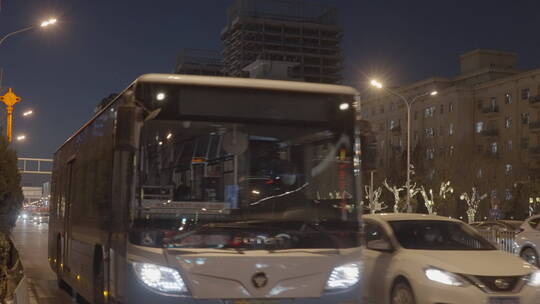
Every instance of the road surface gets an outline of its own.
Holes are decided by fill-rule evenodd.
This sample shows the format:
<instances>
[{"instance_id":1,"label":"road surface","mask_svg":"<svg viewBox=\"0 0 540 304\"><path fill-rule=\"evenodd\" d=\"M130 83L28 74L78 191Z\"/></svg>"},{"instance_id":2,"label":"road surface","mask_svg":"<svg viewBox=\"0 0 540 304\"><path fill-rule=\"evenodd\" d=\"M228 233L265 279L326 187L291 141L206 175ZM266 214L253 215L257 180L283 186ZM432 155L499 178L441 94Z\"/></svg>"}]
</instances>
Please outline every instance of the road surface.
<instances>
[{"instance_id":1,"label":"road surface","mask_svg":"<svg viewBox=\"0 0 540 304\"><path fill-rule=\"evenodd\" d=\"M38 224L22 221L18 221L16 227L14 228L12 237L21 257L26 277L28 281L30 304L73 304L74 300L64 291L57 288L56 276L49 266L47 251L48 241L48 224Z\"/></svg>"}]
</instances>

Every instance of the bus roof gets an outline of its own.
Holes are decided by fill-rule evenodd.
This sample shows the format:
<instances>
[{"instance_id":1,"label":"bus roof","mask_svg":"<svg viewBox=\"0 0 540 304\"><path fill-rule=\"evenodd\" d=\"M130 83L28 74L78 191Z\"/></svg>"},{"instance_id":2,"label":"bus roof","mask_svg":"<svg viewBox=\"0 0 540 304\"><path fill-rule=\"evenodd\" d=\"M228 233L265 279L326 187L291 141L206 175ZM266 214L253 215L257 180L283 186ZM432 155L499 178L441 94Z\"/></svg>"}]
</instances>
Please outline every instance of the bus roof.
<instances>
[{"instance_id":1,"label":"bus roof","mask_svg":"<svg viewBox=\"0 0 540 304\"><path fill-rule=\"evenodd\" d=\"M149 82L169 84L189 85L212 86L221 87L242 88L265 89L269 90L290 91L325 94L333 94L354 95L359 94L357 90L349 86L327 84L313 83L295 81L273 80L262 79L244 78L206 76L175 74L146 74L139 77L135 82Z\"/></svg>"},{"instance_id":2,"label":"bus roof","mask_svg":"<svg viewBox=\"0 0 540 304\"><path fill-rule=\"evenodd\" d=\"M274 80L212 76L187 75L179 74L164 74L153 73L149 74L144 74L140 76L133 82L113 100L99 111L87 122L64 142L58 148L55 153L59 151L64 145L70 141L98 117L101 113L109 108L118 98L122 96L127 89L139 82L148 83L156 83L186 85L211 86L219 87L242 88L264 89L271 90L299 92L326 94L351 95L360 94L357 90L352 87L340 85L301 82L293 81Z\"/></svg>"}]
</instances>

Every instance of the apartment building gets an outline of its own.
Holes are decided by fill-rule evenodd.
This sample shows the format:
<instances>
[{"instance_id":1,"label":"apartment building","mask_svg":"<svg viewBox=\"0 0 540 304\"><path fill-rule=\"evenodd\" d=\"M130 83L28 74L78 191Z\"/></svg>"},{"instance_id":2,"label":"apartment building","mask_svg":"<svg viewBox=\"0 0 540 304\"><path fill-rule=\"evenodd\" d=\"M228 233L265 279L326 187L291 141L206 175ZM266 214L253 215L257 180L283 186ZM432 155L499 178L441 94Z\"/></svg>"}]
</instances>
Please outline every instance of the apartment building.
<instances>
[{"instance_id":1,"label":"apartment building","mask_svg":"<svg viewBox=\"0 0 540 304\"><path fill-rule=\"evenodd\" d=\"M453 78L430 78L393 90L410 100L429 91L438 90L437 96L427 95L414 101L411 107L411 137L412 163L416 170L415 182L431 185L437 192L440 182L450 180L457 192L470 192L473 186L489 196L482 203L483 216L489 216L489 210L500 209L513 216L522 217L527 211L529 199L540 202L540 69L522 72L517 70L517 53L478 49L460 56L461 73ZM385 92L373 92L363 102L363 114L372 124L377 133L379 169L376 174L380 183L385 178L402 181L406 167L404 157L406 152L407 112L404 103L400 98Z\"/></svg>"},{"instance_id":2,"label":"apartment building","mask_svg":"<svg viewBox=\"0 0 540 304\"><path fill-rule=\"evenodd\" d=\"M331 83L337 83L341 82L342 61L341 44L343 31L337 24L337 8L302 0L237 0L227 11L227 24L220 35L224 45L224 63L223 74L235 77L247 77L252 69L248 67L258 60L265 61L255 66L264 66L269 61L277 62L279 66L288 66L287 74L284 78L310 82Z\"/></svg>"}]
</instances>

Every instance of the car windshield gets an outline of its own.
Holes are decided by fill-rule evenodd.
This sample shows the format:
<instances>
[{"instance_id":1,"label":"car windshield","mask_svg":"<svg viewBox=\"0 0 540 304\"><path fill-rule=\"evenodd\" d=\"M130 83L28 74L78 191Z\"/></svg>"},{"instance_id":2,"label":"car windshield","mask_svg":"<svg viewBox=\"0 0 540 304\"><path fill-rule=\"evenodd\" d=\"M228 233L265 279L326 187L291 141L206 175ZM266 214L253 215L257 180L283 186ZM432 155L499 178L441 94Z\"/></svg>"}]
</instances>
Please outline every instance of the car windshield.
<instances>
[{"instance_id":1,"label":"car windshield","mask_svg":"<svg viewBox=\"0 0 540 304\"><path fill-rule=\"evenodd\" d=\"M184 88L175 99L180 101L180 114L161 116L146 122L142 128L139 170L140 204L134 215L131 241L141 245L175 248L233 248L252 249L341 248L359 246L358 222L356 209L352 160L352 117L343 112L332 114L329 108L337 109L342 99L338 96L307 95L291 93L221 90L215 93L222 100L229 100L232 107L238 107L238 112L223 108L199 109L191 101L208 99L211 89ZM271 120L261 120L255 106L268 107L273 116ZM169 87L161 90L169 89L167 96L172 99L174 91ZM306 111L313 113L314 119L304 115ZM168 108L161 113L172 113ZM182 117L189 114L190 120Z\"/></svg>"},{"instance_id":2,"label":"car windshield","mask_svg":"<svg viewBox=\"0 0 540 304\"><path fill-rule=\"evenodd\" d=\"M396 238L402 247L406 249L429 250L497 250L494 246L466 225L458 222L437 220L406 220L402 221L389 221Z\"/></svg>"}]
</instances>

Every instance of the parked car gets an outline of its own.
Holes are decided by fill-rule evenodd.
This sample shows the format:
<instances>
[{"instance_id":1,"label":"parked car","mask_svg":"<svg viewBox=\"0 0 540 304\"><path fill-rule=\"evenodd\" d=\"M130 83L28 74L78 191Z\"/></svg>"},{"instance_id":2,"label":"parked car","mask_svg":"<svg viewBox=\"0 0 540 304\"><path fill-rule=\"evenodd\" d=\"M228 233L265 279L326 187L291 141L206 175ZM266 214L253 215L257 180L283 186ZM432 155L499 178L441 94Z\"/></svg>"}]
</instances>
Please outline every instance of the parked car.
<instances>
[{"instance_id":1,"label":"parked car","mask_svg":"<svg viewBox=\"0 0 540 304\"><path fill-rule=\"evenodd\" d=\"M516 239L517 251L520 256L529 263L534 265L540 268L540 215L535 215L525 220L521 227L522 231L516 235Z\"/></svg>"},{"instance_id":2,"label":"parked car","mask_svg":"<svg viewBox=\"0 0 540 304\"><path fill-rule=\"evenodd\" d=\"M476 229L486 230L493 231L501 231L514 232L516 233L521 231L520 227L523 223L523 221L513 220L491 220L493 221L475 222L469 225L473 226Z\"/></svg>"},{"instance_id":3,"label":"parked car","mask_svg":"<svg viewBox=\"0 0 540 304\"><path fill-rule=\"evenodd\" d=\"M376 214L363 216L364 226L365 249L363 254L364 262L364 292L367 303L387 304L410 303L493 303L517 304L536 303L540 295L540 270L514 255L499 250L466 224L461 221L438 216L419 214Z\"/></svg>"}]
</instances>

